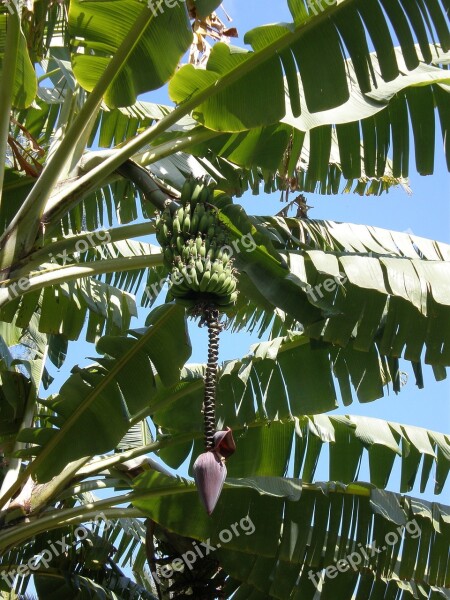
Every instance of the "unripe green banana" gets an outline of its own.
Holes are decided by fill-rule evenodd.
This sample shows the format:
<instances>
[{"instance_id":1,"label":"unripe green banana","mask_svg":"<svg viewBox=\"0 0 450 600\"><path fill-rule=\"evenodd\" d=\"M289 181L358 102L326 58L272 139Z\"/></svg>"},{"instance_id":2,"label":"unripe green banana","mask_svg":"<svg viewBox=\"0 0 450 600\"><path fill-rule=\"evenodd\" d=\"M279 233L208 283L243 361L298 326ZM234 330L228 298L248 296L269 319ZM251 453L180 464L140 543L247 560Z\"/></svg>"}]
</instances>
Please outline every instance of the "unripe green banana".
<instances>
[{"instance_id":1,"label":"unripe green banana","mask_svg":"<svg viewBox=\"0 0 450 600\"><path fill-rule=\"evenodd\" d=\"M203 183L199 181L200 182L197 182L191 195L191 207L193 201L194 203L199 201L200 195L204 187Z\"/></svg>"},{"instance_id":2,"label":"unripe green banana","mask_svg":"<svg viewBox=\"0 0 450 600\"><path fill-rule=\"evenodd\" d=\"M203 274L204 270L204 265L203 261L199 258L195 261L195 267L198 275Z\"/></svg>"},{"instance_id":3,"label":"unripe green banana","mask_svg":"<svg viewBox=\"0 0 450 600\"><path fill-rule=\"evenodd\" d=\"M216 246L215 241L211 241L209 247L208 252L207 250L206 255L211 261L215 260L216 252Z\"/></svg>"},{"instance_id":4,"label":"unripe green banana","mask_svg":"<svg viewBox=\"0 0 450 600\"><path fill-rule=\"evenodd\" d=\"M173 220L173 224L172 229L173 229L173 233L177 235L181 232L181 225L179 220L176 216Z\"/></svg>"},{"instance_id":5,"label":"unripe green banana","mask_svg":"<svg viewBox=\"0 0 450 600\"><path fill-rule=\"evenodd\" d=\"M199 197L199 202L204 203L209 203L211 195L211 191L209 187L205 185L202 190Z\"/></svg>"},{"instance_id":6,"label":"unripe green banana","mask_svg":"<svg viewBox=\"0 0 450 600\"><path fill-rule=\"evenodd\" d=\"M195 259L199 256L198 255L197 247L194 240L193 239L189 239L191 240L188 240L191 257Z\"/></svg>"},{"instance_id":7,"label":"unripe green banana","mask_svg":"<svg viewBox=\"0 0 450 600\"><path fill-rule=\"evenodd\" d=\"M190 215L188 212L184 217L182 228L183 233L190 233L191 222Z\"/></svg>"},{"instance_id":8,"label":"unripe green banana","mask_svg":"<svg viewBox=\"0 0 450 600\"><path fill-rule=\"evenodd\" d=\"M182 276L181 269L177 267L172 268L172 272L170 280L170 288L176 287L179 292L182 293L187 293L189 290L182 280Z\"/></svg>"},{"instance_id":9,"label":"unripe green banana","mask_svg":"<svg viewBox=\"0 0 450 600\"><path fill-rule=\"evenodd\" d=\"M198 232L199 220L198 214L194 211L194 212L192 215L190 229L191 233L194 235Z\"/></svg>"},{"instance_id":10,"label":"unripe green banana","mask_svg":"<svg viewBox=\"0 0 450 600\"><path fill-rule=\"evenodd\" d=\"M223 294L229 294L233 293L236 289L237 281L232 277L227 279L223 289Z\"/></svg>"},{"instance_id":11,"label":"unripe green banana","mask_svg":"<svg viewBox=\"0 0 450 600\"><path fill-rule=\"evenodd\" d=\"M184 219L185 213L183 206L179 207L176 212L176 217L179 221L181 225L182 224Z\"/></svg>"},{"instance_id":12,"label":"unripe green banana","mask_svg":"<svg viewBox=\"0 0 450 600\"><path fill-rule=\"evenodd\" d=\"M205 269L200 282L200 286L199 288L201 292L205 292L207 289L211 276L211 271L208 269L206 269L206 262L205 265Z\"/></svg>"},{"instance_id":13,"label":"unripe green banana","mask_svg":"<svg viewBox=\"0 0 450 600\"><path fill-rule=\"evenodd\" d=\"M185 262L187 262L188 261L190 257L190 253L189 248L187 245L184 245L182 249L182 257Z\"/></svg>"},{"instance_id":14,"label":"unripe green banana","mask_svg":"<svg viewBox=\"0 0 450 600\"><path fill-rule=\"evenodd\" d=\"M190 277L187 270L187 266L188 265L184 264L182 266L181 264L180 270L183 277L183 282L187 284L185 285L189 285L190 283Z\"/></svg>"},{"instance_id":15,"label":"unripe green banana","mask_svg":"<svg viewBox=\"0 0 450 600\"><path fill-rule=\"evenodd\" d=\"M212 274L206 291L212 293L214 290L217 284L218 280L218 274L214 272Z\"/></svg>"},{"instance_id":16,"label":"unripe green banana","mask_svg":"<svg viewBox=\"0 0 450 600\"><path fill-rule=\"evenodd\" d=\"M205 207L203 204L197 204L194 209L193 215L194 214L196 214L200 220L201 218L205 213L206 212Z\"/></svg>"},{"instance_id":17,"label":"unripe green banana","mask_svg":"<svg viewBox=\"0 0 450 600\"><path fill-rule=\"evenodd\" d=\"M191 178L187 178L189 179L186 179L182 187L181 193L181 197L180 199L182 204L185 204L189 202L191 198L192 192L192 182Z\"/></svg>"},{"instance_id":18,"label":"unripe green banana","mask_svg":"<svg viewBox=\"0 0 450 600\"><path fill-rule=\"evenodd\" d=\"M188 270L189 275L190 279L190 284L191 288L195 291L199 291L200 287L199 284L196 270L195 265L189 267Z\"/></svg>"},{"instance_id":19,"label":"unripe green banana","mask_svg":"<svg viewBox=\"0 0 450 600\"><path fill-rule=\"evenodd\" d=\"M164 250L164 259L168 265L169 266L171 267L172 266L174 257L173 252L169 246L166 246Z\"/></svg>"},{"instance_id":20,"label":"unripe green banana","mask_svg":"<svg viewBox=\"0 0 450 600\"><path fill-rule=\"evenodd\" d=\"M166 243L169 243L172 234L167 223L162 223L162 234L166 241Z\"/></svg>"},{"instance_id":21,"label":"unripe green banana","mask_svg":"<svg viewBox=\"0 0 450 600\"><path fill-rule=\"evenodd\" d=\"M233 293L220 298L216 301L216 304L223 307L227 307L233 305L236 301L238 296L237 292L233 292Z\"/></svg>"},{"instance_id":22,"label":"unripe green banana","mask_svg":"<svg viewBox=\"0 0 450 600\"><path fill-rule=\"evenodd\" d=\"M228 277L226 273L223 272L219 274L217 284L214 290L214 293L218 295L224 295L224 294L223 290L227 281L227 277Z\"/></svg>"},{"instance_id":23,"label":"unripe green banana","mask_svg":"<svg viewBox=\"0 0 450 600\"><path fill-rule=\"evenodd\" d=\"M222 274L224 271L224 267L222 261L218 259L215 259L213 265L214 271L218 273L218 275Z\"/></svg>"},{"instance_id":24,"label":"unripe green banana","mask_svg":"<svg viewBox=\"0 0 450 600\"><path fill-rule=\"evenodd\" d=\"M207 212L205 212L201 217L199 221L198 229L201 233L205 233L207 230L209 226L209 216Z\"/></svg>"}]
</instances>

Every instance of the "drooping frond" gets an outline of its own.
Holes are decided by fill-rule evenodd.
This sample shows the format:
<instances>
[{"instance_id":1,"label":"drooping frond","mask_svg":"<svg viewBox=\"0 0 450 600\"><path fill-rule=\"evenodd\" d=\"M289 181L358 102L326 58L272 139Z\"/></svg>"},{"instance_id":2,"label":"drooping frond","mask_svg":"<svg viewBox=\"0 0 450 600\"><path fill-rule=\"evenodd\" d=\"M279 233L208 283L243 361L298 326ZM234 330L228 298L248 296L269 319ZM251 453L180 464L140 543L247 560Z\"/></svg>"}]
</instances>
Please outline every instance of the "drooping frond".
<instances>
[{"instance_id":1,"label":"drooping frond","mask_svg":"<svg viewBox=\"0 0 450 600\"><path fill-rule=\"evenodd\" d=\"M275 218L267 220L268 228L253 228L241 209L235 206L223 209L221 218L238 240L253 235L253 244L246 249L241 247L235 257L243 274L246 298L258 307L260 298L303 326L306 334L312 338L342 347L350 343L354 349L363 352L373 352L376 346L381 355L396 359L401 356L417 364L421 363L423 350L425 362L431 364L438 379L445 377L445 366L450 365L450 340L445 323L449 322L449 297L448 284L450 272L449 250L447 245L415 237L362 226L336 225L325 222L304 222ZM271 251L263 251L259 243L263 238ZM248 306L246 312L247 319L255 309ZM261 325L266 328L272 323L266 319ZM257 219L254 225L261 225L265 220ZM294 321L287 319L287 327L292 327Z\"/></svg>"},{"instance_id":2,"label":"drooping frond","mask_svg":"<svg viewBox=\"0 0 450 600\"><path fill-rule=\"evenodd\" d=\"M195 494L195 487L187 482L152 473L140 475L135 484L135 491L164 489L164 496L153 495L149 498L135 498L132 504L148 514L158 523L181 535L199 540L207 540L215 556L228 575L242 583L247 594L254 588L259 591L255 596L242 594L240 598L278 598L282 600L296 594L309 599L335 597L344 600L353 600L355 592L362 598L376 598L387 590L395 596L400 589L404 600L416 591L419 598L436 598L446 594L444 589L448 584L448 510L445 506L377 490L366 484L343 485L335 482L312 485L304 484L299 480L270 477L253 477L228 480L212 517L207 516ZM329 567L328 573L320 573ZM348 562L345 566L339 560Z\"/></svg>"},{"instance_id":3,"label":"drooping frond","mask_svg":"<svg viewBox=\"0 0 450 600\"><path fill-rule=\"evenodd\" d=\"M43 422L41 427L22 429L18 439L33 444L20 452L25 457L35 456L34 467L39 481L47 481L60 472L70 462L82 457L106 452L117 445L133 424L133 418L137 423L148 414L149 404L165 386L175 385L179 379L180 369L190 355L190 346L184 326L184 310L175 305L167 305L154 310L151 315L148 329L131 331L130 336L105 336L97 344L98 351L104 355L96 363L85 368L74 368L71 376L62 387L58 395L42 402L51 413ZM165 360L168 355L172 357L170 361ZM84 432L83 436L78 435L80 431Z\"/></svg>"},{"instance_id":4,"label":"drooping frond","mask_svg":"<svg viewBox=\"0 0 450 600\"><path fill-rule=\"evenodd\" d=\"M282 476L289 474L312 482L322 450L328 446L330 480L349 483L357 479L364 450L368 451L371 483L383 489L387 485L396 457L401 457L402 471L400 492L411 491L419 471L419 464L424 457L421 479L421 490L425 488L429 480L431 464L436 466L436 494L443 490L450 464L450 439L442 434L404 425L354 416L336 416L318 415L337 407L338 391L348 406L355 394L362 403L382 396L388 384L399 390L400 382L390 378L400 378L398 362L388 361L372 353L358 352L349 348L337 351L325 345L317 347L299 333L289 339L277 339L255 345L247 358L225 362L219 373L216 408L219 427L228 426L233 429L240 450L228 466L229 476L261 475ZM180 398L152 414L156 424L176 436L190 431L195 439L192 460L201 452L202 408L202 390L194 387L199 380L195 370L186 370L182 378L185 388ZM160 450L160 455L172 468L178 468L191 453L192 445L191 441ZM178 390L167 390L164 395L168 398ZM292 452L295 447L295 459L292 463Z\"/></svg>"}]
</instances>

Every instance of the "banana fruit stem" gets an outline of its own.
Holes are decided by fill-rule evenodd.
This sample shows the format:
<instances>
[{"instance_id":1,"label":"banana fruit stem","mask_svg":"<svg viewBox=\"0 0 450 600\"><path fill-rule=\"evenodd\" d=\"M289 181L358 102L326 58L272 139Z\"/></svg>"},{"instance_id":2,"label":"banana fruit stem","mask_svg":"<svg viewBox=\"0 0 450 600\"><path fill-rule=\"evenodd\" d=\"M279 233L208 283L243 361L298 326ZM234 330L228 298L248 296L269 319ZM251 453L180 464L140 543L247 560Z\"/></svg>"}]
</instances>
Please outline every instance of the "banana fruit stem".
<instances>
[{"instance_id":1,"label":"banana fruit stem","mask_svg":"<svg viewBox=\"0 0 450 600\"><path fill-rule=\"evenodd\" d=\"M213 304L204 308L202 321L208 326L208 359L205 376L204 401L203 407L204 415L204 427L205 447L207 451L214 447L214 435L216 431L215 406L218 365L219 347L219 335L222 328L219 319L219 311Z\"/></svg>"}]
</instances>

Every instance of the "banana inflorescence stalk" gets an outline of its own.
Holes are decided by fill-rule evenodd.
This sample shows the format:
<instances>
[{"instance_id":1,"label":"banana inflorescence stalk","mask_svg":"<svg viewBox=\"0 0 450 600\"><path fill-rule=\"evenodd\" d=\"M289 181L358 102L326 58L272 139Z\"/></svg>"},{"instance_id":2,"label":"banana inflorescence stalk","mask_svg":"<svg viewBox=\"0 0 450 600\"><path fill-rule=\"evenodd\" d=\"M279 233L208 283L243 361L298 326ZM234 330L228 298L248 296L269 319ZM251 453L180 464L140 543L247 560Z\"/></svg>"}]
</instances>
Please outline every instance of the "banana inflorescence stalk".
<instances>
[{"instance_id":1,"label":"banana inflorescence stalk","mask_svg":"<svg viewBox=\"0 0 450 600\"><path fill-rule=\"evenodd\" d=\"M210 450L214 448L214 435L216 431L215 404L218 364L219 346L219 335L222 327L219 321L219 311L211 306L204 309L204 319L208 329L208 359L205 376L205 380L204 403L203 407L204 413L204 424L205 446L206 450Z\"/></svg>"},{"instance_id":2,"label":"banana inflorescence stalk","mask_svg":"<svg viewBox=\"0 0 450 600\"><path fill-rule=\"evenodd\" d=\"M194 464L194 475L201 499L210 515L218 499L226 475L225 458L235 451L231 430L216 432L215 405L219 351L220 313L233 305L237 298L237 280L227 231L218 219L218 208L214 203L213 191L200 180L188 179L183 186L180 206L174 209L169 200L162 212L156 216L156 235L164 254L164 261L170 272L169 295L178 303L184 305L193 316L201 316L200 325L208 326L208 361L206 369L203 410L204 420L205 453L199 456ZM229 197L221 197L221 204L232 202Z\"/></svg>"}]
</instances>

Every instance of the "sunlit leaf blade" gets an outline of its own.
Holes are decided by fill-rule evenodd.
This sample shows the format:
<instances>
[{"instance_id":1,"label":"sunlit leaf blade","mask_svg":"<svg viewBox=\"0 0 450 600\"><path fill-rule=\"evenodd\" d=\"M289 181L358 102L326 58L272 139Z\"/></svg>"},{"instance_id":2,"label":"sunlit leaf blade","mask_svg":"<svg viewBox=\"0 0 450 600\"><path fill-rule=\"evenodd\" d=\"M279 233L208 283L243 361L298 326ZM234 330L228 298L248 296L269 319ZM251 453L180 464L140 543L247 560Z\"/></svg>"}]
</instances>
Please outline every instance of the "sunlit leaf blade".
<instances>
[{"instance_id":1,"label":"sunlit leaf blade","mask_svg":"<svg viewBox=\"0 0 450 600\"><path fill-rule=\"evenodd\" d=\"M12 92L12 106L18 109L22 109L30 106L36 96L37 86L37 80L35 71L28 52L27 42L21 29L19 36L19 43L14 82L14 86ZM6 10L6 14L0 14L0 81L2 76L3 64L3 59L5 51L6 37L6 32L8 25L8 19L12 18Z\"/></svg>"},{"instance_id":2,"label":"sunlit leaf blade","mask_svg":"<svg viewBox=\"0 0 450 600\"><path fill-rule=\"evenodd\" d=\"M26 455L38 455L41 465L36 469L38 480L47 481L71 461L113 449L130 428L133 418L148 407L152 398L162 386L174 385L179 378L181 368L190 354L190 346L185 328L184 311L177 306L167 305L154 310L147 329L130 332L130 337L104 337L99 340L97 348L104 355L93 365L84 369L75 368L71 376L62 387L59 394L43 403L54 414L45 421L45 427L22 430L20 440L35 444L25 451ZM171 361L165 361L165 353L172 355ZM130 377L128 369L132 366L135 376ZM156 379L155 371L159 376L159 383Z\"/></svg>"},{"instance_id":3,"label":"sunlit leaf blade","mask_svg":"<svg viewBox=\"0 0 450 600\"><path fill-rule=\"evenodd\" d=\"M159 88L169 79L174 72L181 57L188 48L192 40L192 35L184 3L177 2L172 6L158 10L138 1L132 0L110 0L99 2L85 2L81 0L75 0L70 3L69 18L69 29L75 50L72 56L73 69L79 83L90 92L101 77L112 56L117 52L125 36L131 29L137 19L148 22L146 29L135 45L125 64L108 89L104 99L107 105L113 107L130 105L134 103L138 94ZM167 36L167 31L176 31L176 35Z\"/></svg>"}]
</instances>

